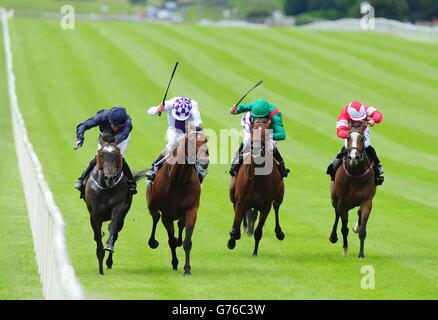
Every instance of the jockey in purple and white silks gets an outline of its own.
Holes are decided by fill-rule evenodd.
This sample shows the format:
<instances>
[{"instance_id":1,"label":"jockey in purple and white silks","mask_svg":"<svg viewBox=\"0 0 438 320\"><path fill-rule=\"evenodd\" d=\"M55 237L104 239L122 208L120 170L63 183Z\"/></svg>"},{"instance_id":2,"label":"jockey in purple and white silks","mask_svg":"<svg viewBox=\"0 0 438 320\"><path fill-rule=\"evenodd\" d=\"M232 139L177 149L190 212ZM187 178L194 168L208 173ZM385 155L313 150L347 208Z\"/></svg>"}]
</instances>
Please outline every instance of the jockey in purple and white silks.
<instances>
[{"instance_id":1,"label":"jockey in purple and white silks","mask_svg":"<svg viewBox=\"0 0 438 320\"><path fill-rule=\"evenodd\" d=\"M184 97L175 97L158 106L150 107L147 112L150 116L155 116L163 112L168 112L167 121L168 119L167 139L167 143L166 147L159 155L152 165L150 169L146 174L149 182L153 182L158 171L167 158L167 155L172 153L177 146L178 140L184 137L188 132L189 128L193 128L198 131L202 129L202 121L198 105L198 104L195 100L182 96ZM198 174L201 184L207 173L208 163L200 165L197 161L195 168Z\"/></svg>"}]
</instances>

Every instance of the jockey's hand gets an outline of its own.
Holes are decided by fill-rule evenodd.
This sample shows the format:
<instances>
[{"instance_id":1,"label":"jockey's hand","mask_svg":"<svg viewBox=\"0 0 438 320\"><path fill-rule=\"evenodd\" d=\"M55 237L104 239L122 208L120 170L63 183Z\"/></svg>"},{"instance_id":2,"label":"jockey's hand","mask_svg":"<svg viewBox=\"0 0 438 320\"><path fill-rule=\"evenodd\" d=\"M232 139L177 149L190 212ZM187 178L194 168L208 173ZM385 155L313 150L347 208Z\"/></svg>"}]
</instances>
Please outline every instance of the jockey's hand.
<instances>
[{"instance_id":1,"label":"jockey's hand","mask_svg":"<svg viewBox=\"0 0 438 320\"><path fill-rule=\"evenodd\" d=\"M166 106L162 103L161 103L158 108L157 111L158 113L162 113L165 107Z\"/></svg>"},{"instance_id":2,"label":"jockey's hand","mask_svg":"<svg viewBox=\"0 0 438 320\"><path fill-rule=\"evenodd\" d=\"M373 118L369 118L371 119L368 119L368 124L371 128L372 127L375 125L375 120Z\"/></svg>"},{"instance_id":3,"label":"jockey's hand","mask_svg":"<svg viewBox=\"0 0 438 320\"><path fill-rule=\"evenodd\" d=\"M83 137L82 139L79 139L77 140L73 149L76 150L80 148L81 147L82 147L84 141Z\"/></svg>"},{"instance_id":4,"label":"jockey's hand","mask_svg":"<svg viewBox=\"0 0 438 320\"><path fill-rule=\"evenodd\" d=\"M236 115L237 108L236 104L235 106L234 104L230 109L229 113L234 115L235 113Z\"/></svg>"}]
</instances>

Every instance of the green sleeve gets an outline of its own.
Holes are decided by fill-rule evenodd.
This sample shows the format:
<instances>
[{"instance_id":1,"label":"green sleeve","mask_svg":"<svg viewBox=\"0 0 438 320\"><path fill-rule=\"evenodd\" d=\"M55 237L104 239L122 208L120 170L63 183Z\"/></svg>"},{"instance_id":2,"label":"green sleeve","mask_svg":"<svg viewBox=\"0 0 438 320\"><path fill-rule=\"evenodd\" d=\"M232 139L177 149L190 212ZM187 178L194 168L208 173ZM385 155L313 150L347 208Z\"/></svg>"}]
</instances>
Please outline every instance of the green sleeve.
<instances>
[{"instance_id":1,"label":"green sleeve","mask_svg":"<svg viewBox=\"0 0 438 320\"><path fill-rule=\"evenodd\" d=\"M250 104L241 104L237 107L236 114L245 113L243 112L251 111L252 109L252 103L248 103Z\"/></svg>"},{"instance_id":2,"label":"green sleeve","mask_svg":"<svg viewBox=\"0 0 438 320\"><path fill-rule=\"evenodd\" d=\"M281 114L278 114L274 116L272 120L271 127L273 130L273 138L276 142L277 141L285 140L286 136L286 135L282 121L282 119Z\"/></svg>"}]
</instances>

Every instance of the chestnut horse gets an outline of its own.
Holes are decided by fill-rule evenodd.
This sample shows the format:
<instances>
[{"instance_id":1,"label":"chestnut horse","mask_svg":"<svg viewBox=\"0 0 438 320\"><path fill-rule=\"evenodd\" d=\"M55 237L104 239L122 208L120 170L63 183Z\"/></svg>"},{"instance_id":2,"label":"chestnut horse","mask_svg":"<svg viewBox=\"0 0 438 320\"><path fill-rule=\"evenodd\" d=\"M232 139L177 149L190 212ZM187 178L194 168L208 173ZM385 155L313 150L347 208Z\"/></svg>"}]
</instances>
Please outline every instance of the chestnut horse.
<instances>
[{"instance_id":1,"label":"chestnut horse","mask_svg":"<svg viewBox=\"0 0 438 320\"><path fill-rule=\"evenodd\" d=\"M251 132L251 154L246 155L245 160L241 166L234 182L231 183L230 190L230 198L233 204L235 214L230 238L227 245L229 249L234 249L236 245L236 240L240 240L241 234L240 227L246 213L248 220L248 233L251 234L257 216L257 212L260 212L258 224L254 232L255 245L253 255L257 257L259 243L262 236L262 231L264 224L273 205L275 212L275 230L276 236L279 240L283 240L285 236L281 229L279 222L279 208L282 203L284 195L284 183L278 168L278 164L273 159L273 146L268 135L268 130L270 126L270 120L266 123L260 121L256 121ZM257 170L267 166L267 160L271 160L272 167L266 172L261 172L257 175Z\"/></svg>"},{"instance_id":2,"label":"chestnut horse","mask_svg":"<svg viewBox=\"0 0 438 320\"><path fill-rule=\"evenodd\" d=\"M114 245L123 226L125 217L130 208L132 200L132 195L129 191L127 179L123 174L122 167L124 161L119 149L113 142L113 137L107 136L100 136L100 147L97 151L96 159L97 163L86 182L84 197L90 216L90 221L94 234L94 239L97 245L96 254L99 265L99 273L103 276L103 261L105 254L105 250L110 253L106 261L107 268L112 269L113 259ZM108 227L109 233L109 237L104 247L102 241L103 233L101 230L104 221L111 221ZM137 181L144 177L144 171L134 175L134 179Z\"/></svg>"},{"instance_id":3,"label":"chestnut horse","mask_svg":"<svg viewBox=\"0 0 438 320\"><path fill-rule=\"evenodd\" d=\"M146 192L146 197L149 211L153 220L152 232L148 242L149 246L153 249L157 248L159 244L155 238L156 226L161 217L168 234L168 242L172 255L172 259L171 263L174 270L177 270L178 264L178 260L176 254L176 247L183 245L186 259L184 269L184 275L191 275L190 254L192 246L192 236L197 217L197 213L200 202L201 185L194 166L196 159L199 161L208 161L207 139L200 129L199 131L191 131L179 140L177 147L158 172L153 184L149 185ZM178 219L178 240L174 236L174 221ZM182 233L184 228L186 229L184 243L182 240Z\"/></svg>"},{"instance_id":4,"label":"chestnut horse","mask_svg":"<svg viewBox=\"0 0 438 320\"><path fill-rule=\"evenodd\" d=\"M359 233L360 247L359 258L364 258L364 244L366 236L366 228L368 219L372 209L372 201L376 191L375 179L373 167L373 163L368 158L365 149L365 138L364 131L367 125L363 125L359 127L350 127L347 142L347 153L340 168L336 171L335 180L330 185L332 204L335 210L335 220L329 240L333 243L337 243L337 226L340 217L342 221L342 228L344 255L348 253L348 211L359 206L358 216L358 223L353 227L353 232Z\"/></svg>"}]
</instances>

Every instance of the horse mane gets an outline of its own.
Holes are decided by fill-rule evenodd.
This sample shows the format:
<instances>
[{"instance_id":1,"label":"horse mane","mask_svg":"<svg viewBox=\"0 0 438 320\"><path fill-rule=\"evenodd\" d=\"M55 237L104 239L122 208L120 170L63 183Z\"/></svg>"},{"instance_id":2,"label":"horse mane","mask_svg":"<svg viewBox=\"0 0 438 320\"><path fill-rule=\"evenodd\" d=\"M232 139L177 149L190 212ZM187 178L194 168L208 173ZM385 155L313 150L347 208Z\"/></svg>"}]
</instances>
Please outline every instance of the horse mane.
<instances>
[{"instance_id":1,"label":"horse mane","mask_svg":"<svg viewBox=\"0 0 438 320\"><path fill-rule=\"evenodd\" d=\"M114 135L107 133L103 133L105 134L101 134L99 139L101 143L101 144L108 143L106 144L111 144L115 143L116 137Z\"/></svg>"}]
</instances>

